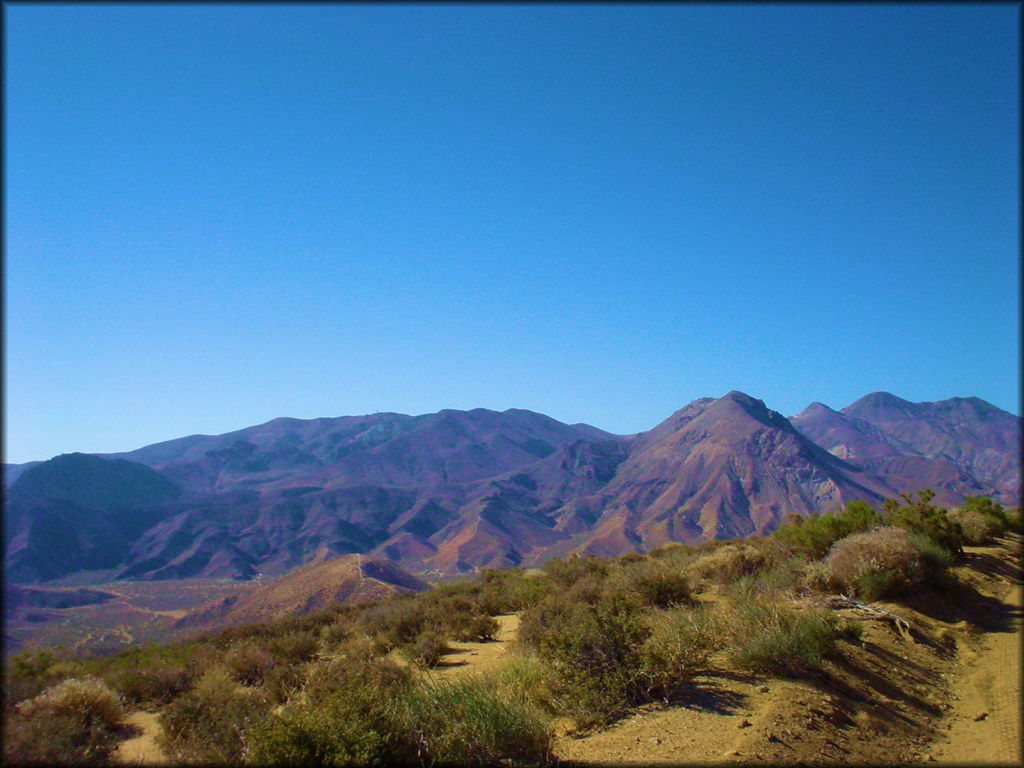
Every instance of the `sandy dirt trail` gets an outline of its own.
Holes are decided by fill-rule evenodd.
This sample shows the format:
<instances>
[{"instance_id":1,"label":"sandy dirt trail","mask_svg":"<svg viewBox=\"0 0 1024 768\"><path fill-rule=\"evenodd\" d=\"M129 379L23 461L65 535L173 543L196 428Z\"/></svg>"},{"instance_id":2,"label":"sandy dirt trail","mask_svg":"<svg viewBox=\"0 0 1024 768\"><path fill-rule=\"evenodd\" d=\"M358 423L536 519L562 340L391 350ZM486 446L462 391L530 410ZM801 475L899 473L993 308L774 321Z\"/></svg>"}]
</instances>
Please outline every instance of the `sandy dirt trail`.
<instances>
[{"instance_id":1,"label":"sandy dirt trail","mask_svg":"<svg viewBox=\"0 0 1024 768\"><path fill-rule=\"evenodd\" d=\"M453 651L443 657L440 665L432 673L442 678L454 678L468 674L479 674L490 670L499 665L506 655L509 645L517 636L519 624L519 616L515 614L494 616L500 625L494 640L487 642L448 642Z\"/></svg>"},{"instance_id":2,"label":"sandy dirt trail","mask_svg":"<svg viewBox=\"0 0 1024 768\"><path fill-rule=\"evenodd\" d=\"M139 735L121 742L113 756L114 762L133 765L147 764L151 765L169 762L154 740L161 729L157 720L158 714L142 711L137 711L128 716L127 722L139 730Z\"/></svg>"},{"instance_id":3,"label":"sandy dirt trail","mask_svg":"<svg viewBox=\"0 0 1024 768\"><path fill-rule=\"evenodd\" d=\"M1021 630L1022 586L1018 584L1010 588L1002 600L1016 608L1008 631L986 633L980 637L980 646L961 674L953 682L953 710L947 727L948 741L943 741L933 753L937 761L962 764L977 764L983 762L1021 765Z\"/></svg>"}]
</instances>

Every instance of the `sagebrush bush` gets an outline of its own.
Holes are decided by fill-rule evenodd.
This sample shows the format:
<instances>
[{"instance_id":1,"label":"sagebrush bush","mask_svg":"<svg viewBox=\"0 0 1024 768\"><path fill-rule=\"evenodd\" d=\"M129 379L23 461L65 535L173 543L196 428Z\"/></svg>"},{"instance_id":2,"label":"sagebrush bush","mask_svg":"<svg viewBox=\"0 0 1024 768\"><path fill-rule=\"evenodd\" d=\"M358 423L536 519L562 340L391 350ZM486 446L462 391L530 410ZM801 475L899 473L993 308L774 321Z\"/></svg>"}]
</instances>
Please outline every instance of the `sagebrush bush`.
<instances>
[{"instance_id":1,"label":"sagebrush bush","mask_svg":"<svg viewBox=\"0 0 1024 768\"><path fill-rule=\"evenodd\" d=\"M647 614L646 619L650 632L641 649L641 671L648 695L667 699L676 691L704 665L710 652L720 644L721 631L711 612L702 606L691 608L679 608L671 610L658 610Z\"/></svg>"},{"instance_id":2,"label":"sagebrush bush","mask_svg":"<svg viewBox=\"0 0 1024 768\"><path fill-rule=\"evenodd\" d=\"M838 541L834 544L825 561L833 584L839 588L867 600L876 600L882 597L898 594L909 586L922 580L924 573L921 557L911 541L910 536L906 530L893 527L884 527L871 531L852 535Z\"/></svg>"},{"instance_id":3,"label":"sagebrush bush","mask_svg":"<svg viewBox=\"0 0 1024 768\"><path fill-rule=\"evenodd\" d=\"M249 733L269 712L270 704L259 689L240 689L230 673L225 668L214 668L207 671L197 682L194 688L176 698L161 711L159 719L163 731L156 740L165 753L175 762L212 764L235 763L240 762L247 752Z\"/></svg>"},{"instance_id":4,"label":"sagebrush bush","mask_svg":"<svg viewBox=\"0 0 1024 768\"><path fill-rule=\"evenodd\" d=\"M430 630L424 630L412 642L399 647L400 652L407 658L415 664L428 669L436 667L444 655L450 652L451 648L441 634Z\"/></svg>"},{"instance_id":5,"label":"sagebrush bush","mask_svg":"<svg viewBox=\"0 0 1024 768\"><path fill-rule=\"evenodd\" d=\"M136 668L116 670L110 674L110 680L126 701L138 706L152 706L165 704L191 687L197 673L196 669L182 664L155 664Z\"/></svg>"},{"instance_id":6,"label":"sagebrush bush","mask_svg":"<svg viewBox=\"0 0 1024 768\"><path fill-rule=\"evenodd\" d=\"M118 734L124 726L124 712L118 695L99 679L87 677L82 679L68 679L48 688L33 698L24 701L4 717L4 761L9 764L34 763L55 764L104 762L115 748Z\"/></svg>"},{"instance_id":7,"label":"sagebrush bush","mask_svg":"<svg viewBox=\"0 0 1024 768\"><path fill-rule=\"evenodd\" d=\"M639 560L629 561L622 569L618 580L634 591L639 601L644 605L665 608L692 603L693 599L689 580L683 572L669 564L659 562L649 558L643 558Z\"/></svg>"},{"instance_id":8,"label":"sagebrush bush","mask_svg":"<svg viewBox=\"0 0 1024 768\"><path fill-rule=\"evenodd\" d=\"M910 532L922 534L930 538L954 556L962 555L963 551L964 535L961 526L949 516L947 510L935 506L930 503L935 494L929 489L918 490L918 498L914 499L910 494L900 494L903 504L898 499L887 499L883 504L883 521L885 526L901 528Z\"/></svg>"},{"instance_id":9,"label":"sagebrush bush","mask_svg":"<svg viewBox=\"0 0 1024 768\"><path fill-rule=\"evenodd\" d=\"M47 689L33 699L20 703L17 708L20 713L27 717L45 717L55 714L79 716L111 728L118 728L123 724L124 712L120 697L101 680L91 677L81 679L67 679Z\"/></svg>"},{"instance_id":10,"label":"sagebrush bush","mask_svg":"<svg viewBox=\"0 0 1024 768\"><path fill-rule=\"evenodd\" d=\"M552 596L522 614L520 624L520 642L534 650L555 671L552 679L556 697L565 711L583 726L608 722L621 714L644 695L641 649L651 630L641 618L639 602L619 590L610 589L591 599L589 581L581 580L563 597Z\"/></svg>"},{"instance_id":11,"label":"sagebrush bush","mask_svg":"<svg viewBox=\"0 0 1024 768\"><path fill-rule=\"evenodd\" d=\"M709 553L700 556L687 566L687 572L692 578L724 584L732 582L744 576L755 574L766 566L768 560L763 553L751 545L723 544Z\"/></svg>"},{"instance_id":12,"label":"sagebrush bush","mask_svg":"<svg viewBox=\"0 0 1024 768\"><path fill-rule=\"evenodd\" d=\"M771 539L797 549L812 558L819 558L825 555L834 542L853 533L868 530L880 524L881 518L870 505L861 500L850 500L843 509L821 515L813 514L806 516L793 514L788 517L785 523L772 533Z\"/></svg>"},{"instance_id":13,"label":"sagebrush bush","mask_svg":"<svg viewBox=\"0 0 1024 768\"><path fill-rule=\"evenodd\" d=\"M553 670L535 653L519 648L506 655L500 664L491 674L496 684L512 698L532 705L551 715L558 714L559 709L556 703L556 697L552 684Z\"/></svg>"},{"instance_id":14,"label":"sagebrush bush","mask_svg":"<svg viewBox=\"0 0 1024 768\"><path fill-rule=\"evenodd\" d=\"M264 644L265 640L261 642L254 639L246 639L236 643L222 656L222 662L237 682L247 686L260 686L278 663Z\"/></svg>"},{"instance_id":15,"label":"sagebrush bush","mask_svg":"<svg viewBox=\"0 0 1024 768\"><path fill-rule=\"evenodd\" d=\"M249 761L258 765L306 765L361 766L415 764L417 756L417 745L401 711L399 702L394 699L368 695L367 689L357 687L338 689L323 697L313 698L307 696L287 705L281 712L262 719L253 728L250 736Z\"/></svg>"},{"instance_id":16,"label":"sagebrush bush","mask_svg":"<svg viewBox=\"0 0 1024 768\"><path fill-rule=\"evenodd\" d=\"M973 545L980 545L989 542L993 536L1000 532L999 520L993 516L988 516L976 509L966 508L957 508L949 512L949 518L961 527L964 542Z\"/></svg>"}]
</instances>

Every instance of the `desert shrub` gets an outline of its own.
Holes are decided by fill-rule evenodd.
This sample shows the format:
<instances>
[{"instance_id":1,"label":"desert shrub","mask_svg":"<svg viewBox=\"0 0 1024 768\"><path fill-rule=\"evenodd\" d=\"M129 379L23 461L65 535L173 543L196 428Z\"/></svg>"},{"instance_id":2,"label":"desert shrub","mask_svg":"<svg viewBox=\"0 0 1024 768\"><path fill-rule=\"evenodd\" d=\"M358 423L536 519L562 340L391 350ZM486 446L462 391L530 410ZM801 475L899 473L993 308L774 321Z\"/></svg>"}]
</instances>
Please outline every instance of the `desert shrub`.
<instances>
[{"instance_id":1,"label":"desert shrub","mask_svg":"<svg viewBox=\"0 0 1024 768\"><path fill-rule=\"evenodd\" d=\"M112 728L121 726L124 717L123 708L119 696L102 681L91 677L80 679L69 679L47 689L33 699L21 703L18 707L18 711L27 717L44 717L55 714L63 714L81 716Z\"/></svg>"},{"instance_id":2,"label":"desert shrub","mask_svg":"<svg viewBox=\"0 0 1024 768\"><path fill-rule=\"evenodd\" d=\"M702 606L669 610L660 610L649 613L645 618L651 632L641 647L641 670L648 695L667 699L675 691L705 663L708 655L719 643L720 631L710 612Z\"/></svg>"},{"instance_id":3,"label":"desert shrub","mask_svg":"<svg viewBox=\"0 0 1024 768\"><path fill-rule=\"evenodd\" d=\"M4 740L4 760L10 764L31 762L46 763L92 763L106 760L115 747L118 733L123 726L124 713L119 697L103 682L91 676L81 679L68 679L48 688L34 698L21 702L14 712L5 717Z\"/></svg>"},{"instance_id":4,"label":"desert shrub","mask_svg":"<svg viewBox=\"0 0 1024 768\"><path fill-rule=\"evenodd\" d=\"M367 634L374 636L387 650L412 643L424 630L435 628L437 621L426 609L424 604L411 597L404 597L387 601L371 607L364 611L359 618L359 624Z\"/></svg>"},{"instance_id":5,"label":"desert shrub","mask_svg":"<svg viewBox=\"0 0 1024 768\"><path fill-rule=\"evenodd\" d=\"M954 522L960 525L963 535L964 544L980 545L989 542L993 536L1000 532L999 519L994 516L988 516L976 509L962 507L949 511L949 518Z\"/></svg>"},{"instance_id":6,"label":"desert shrub","mask_svg":"<svg viewBox=\"0 0 1024 768\"><path fill-rule=\"evenodd\" d=\"M1004 508L1003 511L1004 518L1008 529L1018 532L1024 531L1024 516L1020 507Z\"/></svg>"},{"instance_id":7,"label":"desert shrub","mask_svg":"<svg viewBox=\"0 0 1024 768\"><path fill-rule=\"evenodd\" d=\"M194 681L196 670L182 664L155 664L151 666L117 670L110 674L110 681L126 700L137 706L148 706L165 704L188 689Z\"/></svg>"},{"instance_id":8,"label":"desert shrub","mask_svg":"<svg viewBox=\"0 0 1024 768\"><path fill-rule=\"evenodd\" d=\"M550 714L555 714L559 711L556 702L556 697L552 684L552 670L534 653L522 649L518 649L505 656L501 664L491 674L496 684L512 698L532 705Z\"/></svg>"},{"instance_id":9,"label":"desert shrub","mask_svg":"<svg viewBox=\"0 0 1024 768\"><path fill-rule=\"evenodd\" d=\"M253 727L250 737L249 761L258 765L309 765L360 766L412 764L417 760L416 745L394 701L390 699L371 698L358 688L338 690L323 698L302 700L289 704L278 714L264 718Z\"/></svg>"},{"instance_id":10,"label":"desert shrub","mask_svg":"<svg viewBox=\"0 0 1024 768\"><path fill-rule=\"evenodd\" d=\"M338 654L330 659L313 663L308 666L303 694L313 699L323 698L338 690L353 690L372 699L390 698L400 694L411 685L412 675L408 669L376 654L371 643L364 640L352 640L341 648Z\"/></svg>"},{"instance_id":11,"label":"desert shrub","mask_svg":"<svg viewBox=\"0 0 1024 768\"><path fill-rule=\"evenodd\" d=\"M850 500L843 509L821 515L813 514L808 516L790 515L782 526L772 533L771 539L785 544L796 549L813 558L819 558L825 555L834 542L856 532L869 530L881 523L881 518L870 505L861 500Z\"/></svg>"},{"instance_id":12,"label":"desert shrub","mask_svg":"<svg viewBox=\"0 0 1024 768\"><path fill-rule=\"evenodd\" d=\"M897 594L912 584L920 581L924 575L921 559L906 530L893 527L884 527L868 532L854 534L838 541L833 546L826 560L832 582L836 587L867 600L875 600L884 596Z\"/></svg>"},{"instance_id":13,"label":"desert shrub","mask_svg":"<svg viewBox=\"0 0 1024 768\"><path fill-rule=\"evenodd\" d=\"M806 563L802 568L799 580L799 590L815 593L823 593L832 591L832 581L830 569L826 563L817 560L813 560Z\"/></svg>"},{"instance_id":14,"label":"desert shrub","mask_svg":"<svg viewBox=\"0 0 1024 768\"><path fill-rule=\"evenodd\" d=\"M345 642L352 637L352 626L347 622L337 621L321 627L319 635L319 642L321 649L327 650Z\"/></svg>"},{"instance_id":15,"label":"desert shrub","mask_svg":"<svg viewBox=\"0 0 1024 768\"><path fill-rule=\"evenodd\" d=\"M425 762L446 765L490 765L508 761L546 763L550 757L551 736L543 721L532 708L519 701L503 696L484 680L468 678L453 682L440 680L422 683L414 687L404 701L408 726L415 738Z\"/></svg>"},{"instance_id":16,"label":"desert shrub","mask_svg":"<svg viewBox=\"0 0 1024 768\"><path fill-rule=\"evenodd\" d=\"M234 644L222 657L222 662L235 680L246 686L260 686L278 663L264 645L252 639L247 639Z\"/></svg>"},{"instance_id":17,"label":"desert shrub","mask_svg":"<svg viewBox=\"0 0 1024 768\"><path fill-rule=\"evenodd\" d=\"M290 664L300 664L310 660L316 656L318 649L318 642L319 628L315 631L297 629L274 636L268 640L265 647L270 654L281 663Z\"/></svg>"},{"instance_id":18,"label":"desert shrub","mask_svg":"<svg viewBox=\"0 0 1024 768\"><path fill-rule=\"evenodd\" d=\"M917 533L927 536L955 556L962 555L964 537L962 528L958 523L951 519L946 510L929 504L935 493L929 489L918 490L918 499L914 500L910 494L900 494L903 504L895 499L887 499L883 505L883 521L886 526L902 528L912 533Z\"/></svg>"},{"instance_id":19,"label":"desert shrub","mask_svg":"<svg viewBox=\"0 0 1024 768\"><path fill-rule=\"evenodd\" d=\"M477 615L470 617L453 628L452 633L455 640L461 641L482 642L494 640L500 628L498 621L491 616L483 615Z\"/></svg>"},{"instance_id":20,"label":"desert shrub","mask_svg":"<svg viewBox=\"0 0 1024 768\"><path fill-rule=\"evenodd\" d=\"M443 656L451 651L445 639L441 634L431 630L425 630L410 642L399 647L400 652L411 661L417 665L426 668L433 668L437 666Z\"/></svg>"},{"instance_id":21,"label":"desert shrub","mask_svg":"<svg viewBox=\"0 0 1024 768\"><path fill-rule=\"evenodd\" d=\"M557 587L563 589L572 587L576 582L588 577L600 583L608 574L610 567L608 561L589 555L582 556L574 555L567 558L556 558L543 563L542 570Z\"/></svg>"},{"instance_id":22,"label":"desert shrub","mask_svg":"<svg viewBox=\"0 0 1024 768\"><path fill-rule=\"evenodd\" d=\"M560 705L583 726L608 722L621 714L643 695L641 648L651 629L642 621L639 604L620 591L613 589L599 594L594 600L584 599L589 584L581 581L562 598L552 596L521 615L519 639L523 645L534 650L554 671L553 681Z\"/></svg>"},{"instance_id":23,"label":"desert shrub","mask_svg":"<svg viewBox=\"0 0 1024 768\"><path fill-rule=\"evenodd\" d=\"M765 567L767 560L762 552L750 545L724 544L707 553L700 556L687 567L687 572L692 578L725 584L736 580L743 576L752 575Z\"/></svg>"},{"instance_id":24,"label":"desert shrub","mask_svg":"<svg viewBox=\"0 0 1024 768\"><path fill-rule=\"evenodd\" d=\"M847 639L853 642L858 642L862 641L865 629L863 622L855 619L845 618L840 623L837 628L838 633Z\"/></svg>"},{"instance_id":25,"label":"desert shrub","mask_svg":"<svg viewBox=\"0 0 1024 768\"><path fill-rule=\"evenodd\" d=\"M683 572L667 564L645 558L630 561L620 570L617 581L628 589L632 589L642 605L664 608L691 603L693 599L689 581Z\"/></svg>"},{"instance_id":26,"label":"desert shrub","mask_svg":"<svg viewBox=\"0 0 1024 768\"><path fill-rule=\"evenodd\" d=\"M787 601L767 599L741 600L732 606L732 612L726 625L729 633L728 654L733 661L741 666L756 672L771 672L797 676L803 676L819 668L823 659L835 646L836 617L827 610L799 609Z\"/></svg>"},{"instance_id":27,"label":"desert shrub","mask_svg":"<svg viewBox=\"0 0 1024 768\"><path fill-rule=\"evenodd\" d=\"M207 671L199 680L194 688L178 697L163 709L159 718L163 731L158 737L158 744L173 761L185 763L238 763L246 753L250 730L268 714L269 703L259 690L240 689L227 669L215 667Z\"/></svg>"},{"instance_id":28,"label":"desert shrub","mask_svg":"<svg viewBox=\"0 0 1024 768\"><path fill-rule=\"evenodd\" d=\"M250 741L252 761L262 764L308 764L349 765L400 764L414 762L416 755L415 745L400 704L411 688L412 678L409 670L375 654L371 641L354 639L339 647L337 655L327 660L312 662L307 668L306 682L301 694L292 697L278 715L262 719L253 730Z\"/></svg>"}]
</instances>

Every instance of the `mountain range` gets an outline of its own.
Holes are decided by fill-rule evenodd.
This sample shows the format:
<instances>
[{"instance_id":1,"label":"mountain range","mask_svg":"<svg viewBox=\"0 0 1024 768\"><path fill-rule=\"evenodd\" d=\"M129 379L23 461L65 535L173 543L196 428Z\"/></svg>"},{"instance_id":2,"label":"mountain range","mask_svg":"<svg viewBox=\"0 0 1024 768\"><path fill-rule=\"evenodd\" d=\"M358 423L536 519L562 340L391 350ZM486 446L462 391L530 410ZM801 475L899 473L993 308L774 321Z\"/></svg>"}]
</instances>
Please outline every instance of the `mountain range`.
<instances>
[{"instance_id":1,"label":"mountain range","mask_svg":"<svg viewBox=\"0 0 1024 768\"><path fill-rule=\"evenodd\" d=\"M647 432L621 437L584 424L569 425L527 410L449 410L418 416L391 413L306 420L283 418L219 436L193 435L118 454L65 454L45 462L5 466L5 569L7 580L30 584L84 571L104 571L116 579L279 576L303 564L356 553L421 574L453 574L480 568L536 564L549 557L576 552L608 556L647 550L672 541L694 542L769 533L789 515L827 511L855 498L879 506L885 498L930 486L940 504L955 505L968 496L990 496L1008 506L1020 504L1021 419L975 397L916 404L887 393L873 393L838 411L816 402L789 419L747 394L733 391L722 397L695 400Z\"/></svg>"}]
</instances>

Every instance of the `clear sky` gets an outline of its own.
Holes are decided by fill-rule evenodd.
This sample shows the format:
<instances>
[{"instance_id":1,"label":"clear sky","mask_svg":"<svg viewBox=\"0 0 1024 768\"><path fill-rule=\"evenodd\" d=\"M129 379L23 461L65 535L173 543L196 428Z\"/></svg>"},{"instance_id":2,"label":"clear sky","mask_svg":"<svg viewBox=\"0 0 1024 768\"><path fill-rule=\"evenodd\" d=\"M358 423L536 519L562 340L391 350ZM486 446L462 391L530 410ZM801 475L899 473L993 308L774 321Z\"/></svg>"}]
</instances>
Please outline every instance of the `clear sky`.
<instances>
[{"instance_id":1,"label":"clear sky","mask_svg":"<svg viewBox=\"0 0 1024 768\"><path fill-rule=\"evenodd\" d=\"M394 5L33 5L5 4L5 203L4 304L5 462L24 462L73 451L122 451L189 434L227 432L283 416L307 418L391 411L416 414L447 408L525 408L622 434L648 429L694 399L741 389L788 416L818 400L838 409L877 389L918 402L973 395L1020 414L1019 25L1018 5Z\"/></svg>"}]
</instances>

